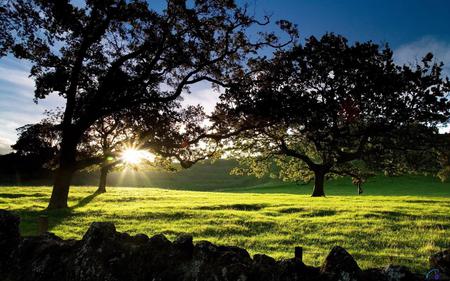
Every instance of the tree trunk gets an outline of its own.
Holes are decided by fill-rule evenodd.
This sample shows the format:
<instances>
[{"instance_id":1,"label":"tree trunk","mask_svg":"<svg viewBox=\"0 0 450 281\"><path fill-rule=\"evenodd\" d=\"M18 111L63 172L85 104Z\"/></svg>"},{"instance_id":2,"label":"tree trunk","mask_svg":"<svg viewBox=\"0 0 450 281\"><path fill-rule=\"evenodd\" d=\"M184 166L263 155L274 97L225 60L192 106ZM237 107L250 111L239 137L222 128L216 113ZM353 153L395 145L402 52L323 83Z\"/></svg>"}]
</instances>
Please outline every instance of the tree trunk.
<instances>
[{"instance_id":1,"label":"tree trunk","mask_svg":"<svg viewBox=\"0 0 450 281\"><path fill-rule=\"evenodd\" d=\"M360 183L359 182L357 186L358 188L358 195L361 195L363 193L362 184Z\"/></svg>"},{"instance_id":2,"label":"tree trunk","mask_svg":"<svg viewBox=\"0 0 450 281\"><path fill-rule=\"evenodd\" d=\"M61 167L57 169L54 182L52 193L48 207L48 209L58 209L67 208L69 190L72 178L74 171L71 167L65 167L61 166Z\"/></svg>"},{"instance_id":3,"label":"tree trunk","mask_svg":"<svg viewBox=\"0 0 450 281\"><path fill-rule=\"evenodd\" d=\"M61 145L60 159L59 167L56 172L53 186L52 193L48 207L48 209L60 209L69 207L67 206L69 190L73 174L76 170L75 163L77 140L72 135L68 138L63 138Z\"/></svg>"},{"instance_id":4,"label":"tree trunk","mask_svg":"<svg viewBox=\"0 0 450 281\"><path fill-rule=\"evenodd\" d=\"M107 180L108 168L104 166L102 166L100 172L100 176L99 185L97 190L96 193L105 193L106 191L106 184Z\"/></svg>"},{"instance_id":5,"label":"tree trunk","mask_svg":"<svg viewBox=\"0 0 450 281\"><path fill-rule=\"evenodd\" d=\"M325 176L326 172L320 169L314 171L315 176L314 183L314 187L312 195L312 197L318 197L325 196L324 190L324 186Z\"/></svg>"}]
</instances>

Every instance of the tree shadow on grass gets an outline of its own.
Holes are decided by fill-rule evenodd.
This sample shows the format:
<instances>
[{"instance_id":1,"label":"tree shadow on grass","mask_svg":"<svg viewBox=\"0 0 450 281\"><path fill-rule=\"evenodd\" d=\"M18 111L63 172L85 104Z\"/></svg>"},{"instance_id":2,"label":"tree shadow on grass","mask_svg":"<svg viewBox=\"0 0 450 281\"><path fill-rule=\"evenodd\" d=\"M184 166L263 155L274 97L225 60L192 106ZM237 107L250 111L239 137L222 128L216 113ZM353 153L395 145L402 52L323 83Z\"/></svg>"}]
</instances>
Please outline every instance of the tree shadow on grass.
<instances>
[{"instance_id":1,"label":"tree shadow on grass","mask_svg":"<svg viewBox=\"0 0 450 281\"><path fill-rule=\"evenodd\" d=\"M202 206L195 208L198 210L206 210L210 211L219 210L229 210L250 211L258 211L268 206L268 204L231 204L229 205L222 205Z\"/></svg>"},{"instance_id":2,"label":"tree shadow on grass","mask_svg":"<svg viewBox=\"0 0 450 281\"><path fill-rule=\"evenodd\" d=\"M77 209L83 207L90 203L94 198L102 193L94 193L85 197L72 206L64 209L51 210L43 209L45 210L24 209L12 211L19 216L21 220L20 227L22 235L38 235L38 218L42 216L48 217L48 221L49 225L48 231L52 232L51 231L63 222L76 216L73 212Z\"/></svg>"},{"instance_id":3,"label":"tree shadow on grass","mask_svg":"<svg viewBox=\"0 0 450 281\"><path fill-rule=\"evenodd\" d=\"M21 193L16 194L8 193L0 193L0 198L11 199L13 199L25 197L43 197L48 195L44 193L33 193L29 194Z\"/></svg>"},{"instance_id":4,"label":"tree shadow on grass","mask_svg":"<svg viewBox=\"0 0 450 281\"><path fill-rule=\"evenodd\" d=\"M78 202L78 203L71 207L69 207L69 209L74 210L78 208L86 206L88 204L99 195L103 193L98 193L96 192L92 194L85 197L79 201Z\"/></svg>"}]
</instances>

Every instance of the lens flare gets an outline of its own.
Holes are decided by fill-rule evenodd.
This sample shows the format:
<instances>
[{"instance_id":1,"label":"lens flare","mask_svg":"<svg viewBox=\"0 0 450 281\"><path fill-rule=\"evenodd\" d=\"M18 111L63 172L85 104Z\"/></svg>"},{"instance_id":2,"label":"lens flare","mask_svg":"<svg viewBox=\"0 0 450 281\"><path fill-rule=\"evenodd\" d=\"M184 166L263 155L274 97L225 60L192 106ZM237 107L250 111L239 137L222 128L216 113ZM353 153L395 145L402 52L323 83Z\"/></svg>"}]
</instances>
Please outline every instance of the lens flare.
<instances>
[{"instance_id":1,"label":"lens flare","mask_svg":"<svg viewBox=\"0 0 450 281\"><path fill-rule=\"evenodd\" d=\"M153 161L155 157L153 154L145 150L141 150L130 148L128 148L121 153L121 158L124 163L134 165L140 164L143 160L149 161Z\"/></svg>"},{"instance_id":2,"label":"lens flare","mask_svg":"<svg viewBox=\"0 0 450 281\"><path fill-rule=\"evenodd\" d=\"M127 149L122 152L121 158L125 163L132 164L138 164L141 162L142 158L142 152L138 150L132 149Z\"/></svg>"}]
</instances>

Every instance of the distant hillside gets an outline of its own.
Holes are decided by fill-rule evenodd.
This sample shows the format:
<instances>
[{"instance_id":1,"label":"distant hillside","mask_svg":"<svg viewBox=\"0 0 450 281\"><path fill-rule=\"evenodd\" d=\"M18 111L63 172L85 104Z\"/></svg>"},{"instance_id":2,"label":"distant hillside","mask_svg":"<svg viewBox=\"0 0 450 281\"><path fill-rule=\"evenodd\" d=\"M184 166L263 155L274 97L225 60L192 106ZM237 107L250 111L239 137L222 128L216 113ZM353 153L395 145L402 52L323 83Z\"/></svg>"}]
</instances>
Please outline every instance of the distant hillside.
<instances>
[{"instance_id":1,"label":"distant hillside","mask_svg":"<svg viewBox=\"0 0 450 281\"><path fill-rule=\"evenodd\" d=\"M111 173L108 178L108 186L145 187L155 187L171 189L206 191L243 192L254 193L276 193L299 194L311 194L313 182L306 184L290 182L285 182L267 177L260 179L248 176L233 176L229 174L231 169L237 165L237 161L229 160L218 160L213 163L206 161L196 164L191 168L177 172L157 171L139 171L129 170ZM405 176L392 177L378 176L370 179L363 186L364 191L363 195L412 195L435 196L450 196L450 182L442 183L434 176L404 175ZM339 178L339 179L327 181L325 188L327 195L356 195L356 188L351 182L350 178ZM0 185L52 185L52 176L48 174L47 178L35 179L17 177L16 181L12 178L7 178L0 176ZM97 172L89 173L84 172L76 174L73 181L73 185L98 185L98 179Z\"/></svg>"},{"instance_id":2,"label":"distant hillside","mask_svg":"<svg viewBox=\"0 0 450 281\"><path fill-rule=\"evenodd\" d=\"M171 188L180 189L203 190L213 190L242 187L247 187L282 182L267 177L262 179L258 179L254 177L246 176L236 176L230 175L231 169L237 165L237 161L227 160L218 160L213 163L206 161L199 163L188 169L182 170L178 172L156 171L141 171L127 170L120 172L111 173L108 177L108 185L113 186L145 186ZM76 176L74 180L74 184L79 185L93 185L97 184L97 173L88 174L82 173Z\"/></svg>"}]
</instances>

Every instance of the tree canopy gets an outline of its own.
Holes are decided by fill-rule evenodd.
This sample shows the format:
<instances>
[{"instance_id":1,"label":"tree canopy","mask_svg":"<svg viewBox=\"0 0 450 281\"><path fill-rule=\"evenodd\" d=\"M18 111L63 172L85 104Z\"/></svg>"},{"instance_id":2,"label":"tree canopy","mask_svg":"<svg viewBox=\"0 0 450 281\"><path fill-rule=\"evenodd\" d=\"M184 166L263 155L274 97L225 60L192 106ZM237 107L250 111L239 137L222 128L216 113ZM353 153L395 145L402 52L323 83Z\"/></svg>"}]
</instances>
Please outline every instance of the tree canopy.
<instances>
[{"instance_id":1,"label":"tree canopy","mask_svg":"<svg viewBox=\"0 0 450 281\"><path fill-rule=\"evenodd\" d=\"M176 170L180 167L188 168L197 162L212 157L219 153L220 142L212 140L203 139L203 135L207 132L208 128L205 124L206 116L200 106L190 106L184 109L166 111L152 109L142 105L139 109L135 108L132 112L120 112L99 120L86 130L77 146L76 166L78 170L100 170L100 177L97 193L106 192L106 184L107 176L110 171L124 168L143 169L154 168L170 170ZM61 111L52 111L39 123L26 125L18 129L19 140L11 147L20 155L39 160L40 167L54 170L58 168L57 158L60 153L60 142L61 134L60 125ZM126 152L139 154L138 159L134 159L136 163L126 162Z\"/></svg>"},{"instance_id":2,"label":"tree canopy","mask_svg":"<svg viewBox=\"0 0 450 281\"><path fill-rule=\"evenodd\" d=\"M32 64L31 75L36 82L35 99L42 99L51 94L57 94L65 98L66 102L61 124L61 135L59 163L49 208L63 208L67 206L67 198L72 175L77 168L77 147L85 131L99 120L118 112L134 110L142 105L153 108L168 108L176 106L180 96L189 86L203 81L223 85L235 78L247 56L252 55L261 47L278 45L278 38L272 33L264 33L255 42L250 39L245 31L252 25L265 25L269 21L260 22L248 14L245 6L240 7L230 0L192 1L169 0L162 11L153 10L145 0L126 1L122 0L92 1L87 0L79 7L67 0L44 1L40 0L14 0L1 4L1 41L0 56L11 52L18 58L29 60ZM295 27L282 20L279 26L295 37Z\"/></svg>"},{"instance_id":3,"label":"tree canopy","mask_svg":"<svg viewBox=\"0 0 450 281\"><path fill-rule=\"evenodd\" d=\"M438 126L449 119L450 101L446 98L450 90L449 80L442 77L442 64L433 62L433 56L429 53L417 66L398 65L394 62L392 50L387 46L382 47L371 42L349 44L345 37L329 33L318 39L314 37L308 38L304 45L298 45L289 50L277 51L272 59L255 59L250 63L251 73L239 79L221 97L221 101L215 112L216 127L223 132L233 131L240 133L233 140L236 154L244 166L235 172L261 175L276 171L274 164L278 167L278 176L285 179L307 181L314 178L315 182L313 196L324 196L324 176L331 175L349 175L356 178L363 178L373 171L387 170L398 171L406 165L410 168L420 163L407 160L414 152L429 151L433 146L434 138L438 133Z\"/></svg>"}]
</instances>

